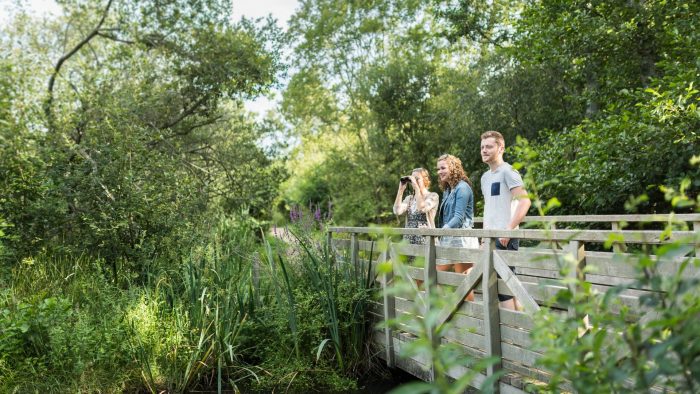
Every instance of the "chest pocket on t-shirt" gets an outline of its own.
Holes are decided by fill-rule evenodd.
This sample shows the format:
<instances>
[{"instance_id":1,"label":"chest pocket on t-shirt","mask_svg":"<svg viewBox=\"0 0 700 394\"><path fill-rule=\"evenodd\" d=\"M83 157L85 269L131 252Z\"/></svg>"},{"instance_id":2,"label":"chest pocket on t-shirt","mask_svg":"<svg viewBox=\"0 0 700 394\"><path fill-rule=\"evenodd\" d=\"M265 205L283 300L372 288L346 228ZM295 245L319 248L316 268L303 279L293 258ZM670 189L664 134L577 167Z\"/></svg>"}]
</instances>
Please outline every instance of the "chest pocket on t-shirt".
<instances>
[{"instance_id":1,"label":"chest pocket on t-shirt","mask_svg":"<svg viewBox=\"0 0 700 394\"><path fill-rule=\"evenodd\" d=\"M491 196L496 196L500 195L500 182L495 182L491 184Z\"/></svg>"}]
</instances>

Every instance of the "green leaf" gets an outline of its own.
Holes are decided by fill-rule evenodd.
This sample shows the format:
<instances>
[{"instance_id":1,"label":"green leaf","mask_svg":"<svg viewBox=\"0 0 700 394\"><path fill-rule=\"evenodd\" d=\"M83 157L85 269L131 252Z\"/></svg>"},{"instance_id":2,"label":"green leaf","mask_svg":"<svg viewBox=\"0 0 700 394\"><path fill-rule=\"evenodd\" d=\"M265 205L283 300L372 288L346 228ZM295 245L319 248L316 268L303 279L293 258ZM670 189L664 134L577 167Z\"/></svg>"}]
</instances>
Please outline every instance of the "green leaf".
<instances>
[{"instance_id":1,"label":"green leaf","mask_svg":"<svg viewBox=\"0 0 700 394\"><path fill-rule=\"evenodd\" d=\"M330 338L326 338L319 344L318 349L316 355L316 361L318 362L320 359L320 357L324 349L326 344L329 342L331 342L331 339Z\"/></svg>"}]
</instances>

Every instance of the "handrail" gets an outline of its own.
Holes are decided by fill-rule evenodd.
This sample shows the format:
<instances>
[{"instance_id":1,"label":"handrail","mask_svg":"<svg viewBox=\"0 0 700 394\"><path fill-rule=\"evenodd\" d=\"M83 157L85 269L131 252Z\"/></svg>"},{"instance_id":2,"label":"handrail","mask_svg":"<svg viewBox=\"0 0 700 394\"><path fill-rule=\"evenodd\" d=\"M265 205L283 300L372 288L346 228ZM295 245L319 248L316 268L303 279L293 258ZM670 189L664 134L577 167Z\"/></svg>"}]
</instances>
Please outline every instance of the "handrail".
<instances>
[{"instance_id":1,"label":"handrail","mask_svg":"<svg viewBox=\"0 0 700 394\"><path fill-rule=\"evenodd\" d=\"M556 222L569 223L573 222L588 223L623 222L635 223L638 222L667 222L671 221L675 223L680 222L700 222L700 214L696 213L689 214L624 214L602 215L583 215L527 216L521 222ZM473 221L476 223L483 223L483 217L475 217Z\"/></svg>"},{"instance_id":2,"label":"handrail","mask_svg":"<svg viewBox=\"0 0 700 394\"><path fill-rule=\"evenodd\" d=\"M663 231L652 231L626 230L622 231L602 230L496 230L470 229L434 229L422 228L418 229L408 228L354 227L329 227L328 231L336 233L344 233L367 234L440 236L457 236L487 238L512 238L547 241L572 241L595 242L606 242L612 235L617 242L657 244L697 236L697 231L674 231L669 234Z\"/></svg>"}]
</instances>

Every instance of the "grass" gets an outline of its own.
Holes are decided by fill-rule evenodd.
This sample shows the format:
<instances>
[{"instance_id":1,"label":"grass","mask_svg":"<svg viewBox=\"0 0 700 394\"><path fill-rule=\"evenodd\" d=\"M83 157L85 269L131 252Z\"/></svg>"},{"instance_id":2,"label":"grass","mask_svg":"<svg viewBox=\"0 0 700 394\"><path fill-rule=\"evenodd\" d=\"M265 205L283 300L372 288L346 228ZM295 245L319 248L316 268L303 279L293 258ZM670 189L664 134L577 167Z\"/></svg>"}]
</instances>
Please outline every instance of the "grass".
<instances>
[{"instance_id":1,"label":"grass","mask_svg":"<svg viewBox=\"0 0 700 394\"><path fill-rule=\"evenodd\" d=\"M366 265L350 266L342 263L328 248L308 234L299 235L291 245L280 241L257 243L251 233L235 229L223 221L208 239L176 261L150 261L147 284L130 284L127 270L116 286L102 260L85 255L72 258L46 254L27 259L10 269L0 289L0 392L66 392L89 391L114 392L135 391L158 392L182 392L199 389L234 390L343 390L354 386L353 376L366 365L365 339L370 327L363 316L370 291ZM256 252L264 258L254 274L254 257Z\"/></svg>"}]
</instances>

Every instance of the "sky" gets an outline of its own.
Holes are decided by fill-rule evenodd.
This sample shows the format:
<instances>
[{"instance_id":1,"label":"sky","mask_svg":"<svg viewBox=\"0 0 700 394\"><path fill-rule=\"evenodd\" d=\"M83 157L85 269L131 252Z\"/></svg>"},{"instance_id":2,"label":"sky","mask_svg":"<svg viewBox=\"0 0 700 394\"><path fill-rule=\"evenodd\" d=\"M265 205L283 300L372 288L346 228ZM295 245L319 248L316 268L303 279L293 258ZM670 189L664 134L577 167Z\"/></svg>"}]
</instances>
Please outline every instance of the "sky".
<instances>
[{"instance_id":1,"label":"sky","mask_svg":"<svg viewBox=\"0 0 700 394\"><path fill-rule=\"evenodd\" d=\"M266 17L269 13L276 19L279 26L286 29L286 23L292 15L298 6L298 0L233 0L233 14L235 21L244 16L248 18L253 18ZM0 27L6 23L7 9L18 3L25 5L29 9L33 10L38 14L53 14L58 13L60 9L54 0L0 0ZM253 101L246 102L246 108L251 111L255 112L260 116L270 109L274 107L279 93L277 92L271 92L271 98L261 97Z\"/></svg>"},{"instance_id":2,"label":"sky","mask_svg":"<svg viewBox=\"0 0 700 394\"><path fill-rule=\"evenodd\" d=\"M271 14L278 20L278 24L283 27L294 12L298 5L298 0L233 0L233 6L234 18L239 19L242 15L251 18L263 17ZM0 0L0 19L4 24L6 15L6 9L18 4L26 5L26 7L35 11L39 14L52 13L57 13L60 9L54 0Z\"/></svg>"}]
</instances>

